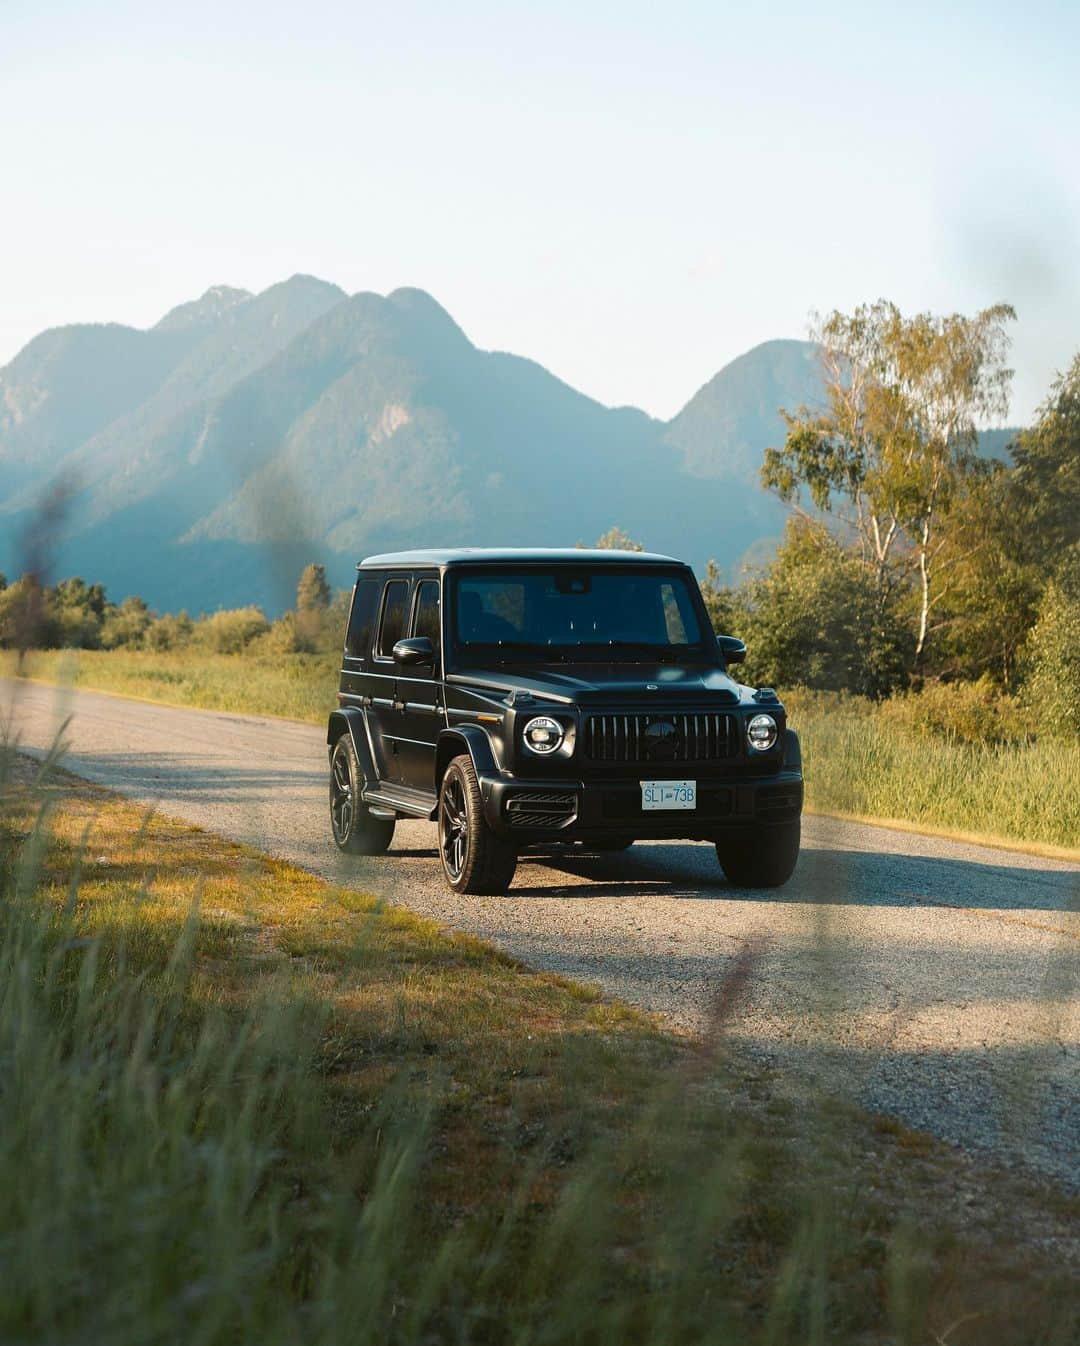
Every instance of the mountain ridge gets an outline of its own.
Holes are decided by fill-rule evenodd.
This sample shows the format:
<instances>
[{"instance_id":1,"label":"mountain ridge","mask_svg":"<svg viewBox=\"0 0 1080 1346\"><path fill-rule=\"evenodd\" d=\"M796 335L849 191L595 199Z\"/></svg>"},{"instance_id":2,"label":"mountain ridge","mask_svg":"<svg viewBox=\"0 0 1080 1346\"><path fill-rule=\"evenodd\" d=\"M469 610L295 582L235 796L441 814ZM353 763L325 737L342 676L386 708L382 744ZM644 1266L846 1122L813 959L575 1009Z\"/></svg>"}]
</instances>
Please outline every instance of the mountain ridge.
<instances>
[{"instance_id":1,"label":"mountain ridge","mask_svg":"<svg viewBox=\"0 0 1080 1346\"><path fill-rule=\"evenodd\" d=\"M51 479L62 478L71 495L55 561L57 573L80 573L105 583L115 598L136 591L157 607L206 610L255 600L275 612L291 603L297 569L308 560L321 560L341 585L361 555L413 545L572 545L618 524L656 550L678 553L701 569L711 556L733 574L742 557L766 552L782 530L785 508L761 489L757 474L763 450L784 434L779 407L793 409L821 389L812 345L797 341L765 342L723 367L666 423L632 406L607 407L522 355L479 349L437 299L415 287L351 294L313 276L297 275L255 294L221 285L173 309L147 331L105 324L43 332L0 371L0 570L18 570L17 535L32 524L35 502Z\"/></svg>"}]
</instances>

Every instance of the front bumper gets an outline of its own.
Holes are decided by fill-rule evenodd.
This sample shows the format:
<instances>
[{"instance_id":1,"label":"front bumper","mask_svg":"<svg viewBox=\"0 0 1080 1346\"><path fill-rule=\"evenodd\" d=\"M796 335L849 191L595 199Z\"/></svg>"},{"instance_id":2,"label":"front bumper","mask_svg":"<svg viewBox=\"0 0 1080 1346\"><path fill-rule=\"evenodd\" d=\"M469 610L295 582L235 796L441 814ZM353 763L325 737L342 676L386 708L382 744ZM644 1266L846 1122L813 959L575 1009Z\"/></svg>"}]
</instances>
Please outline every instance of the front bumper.
<instances>
[{"instance_id":1,"label":"front bumper","mask_svg":"<svg viewBox=\"0 0 1080 1346\"><path fill-rule=\"evenodd\" d=\"M521 845L554 840L586 840L625 835L637 839L681 839L712 840L740 829L789 823L800 817L803 801L802 771L788 768L771 775L749 779L698 779L696 810L644 811L641 806L641 783L637 777L597 781L574 779L525 779L494 774L479 777L486 821L496 833L513 838Z\"/></svg>"}]
</instances>

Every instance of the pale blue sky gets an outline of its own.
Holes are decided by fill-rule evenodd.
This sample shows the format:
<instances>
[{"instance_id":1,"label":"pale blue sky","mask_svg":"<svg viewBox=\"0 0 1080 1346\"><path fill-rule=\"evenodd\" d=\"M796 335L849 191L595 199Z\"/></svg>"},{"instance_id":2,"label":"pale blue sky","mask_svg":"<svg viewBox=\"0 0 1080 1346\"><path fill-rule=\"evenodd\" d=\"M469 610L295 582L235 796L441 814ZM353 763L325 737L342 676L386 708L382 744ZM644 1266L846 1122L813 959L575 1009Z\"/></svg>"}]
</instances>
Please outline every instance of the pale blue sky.
<instances>
[{"instance_id":1,"label":"pale blue sky","mask_svg":"<svg viewBox=\"0 0 1080 1346\"><path fill-rule=\"evenodd\" d=\"M669 416L728 359L770 336L804 336L809 312L887 296L906 309L971 310L1002 299L1016 304L1014 420L1029 415L1051 376L1080 346L1080 4L780 5L679 3L308 3L0 0L0 364L44 326L86 319L146 324L217 282L258 289L301 270L357 290L419 285L433 292L479 345L529 354L590 395Z\"/></svg>"}]
</instances>

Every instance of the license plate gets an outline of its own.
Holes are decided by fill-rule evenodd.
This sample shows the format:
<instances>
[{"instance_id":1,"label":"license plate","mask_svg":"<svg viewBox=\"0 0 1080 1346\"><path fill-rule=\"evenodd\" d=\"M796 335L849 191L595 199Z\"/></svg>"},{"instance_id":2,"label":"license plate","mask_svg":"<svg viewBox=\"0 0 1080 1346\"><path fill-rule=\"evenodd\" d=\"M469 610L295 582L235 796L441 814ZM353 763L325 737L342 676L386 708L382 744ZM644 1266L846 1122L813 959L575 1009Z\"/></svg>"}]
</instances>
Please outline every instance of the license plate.
<instances>
[{"instance_id":1,"label":"license plate","mask_svg":"<svg viewBox=\"0 0 1080 1346\"><path fill-rule=\"evenodd\" d=\"M696 808L696 781L641 781L643 811L658 810L692 810Z\"/></svg>"}]
</instances>

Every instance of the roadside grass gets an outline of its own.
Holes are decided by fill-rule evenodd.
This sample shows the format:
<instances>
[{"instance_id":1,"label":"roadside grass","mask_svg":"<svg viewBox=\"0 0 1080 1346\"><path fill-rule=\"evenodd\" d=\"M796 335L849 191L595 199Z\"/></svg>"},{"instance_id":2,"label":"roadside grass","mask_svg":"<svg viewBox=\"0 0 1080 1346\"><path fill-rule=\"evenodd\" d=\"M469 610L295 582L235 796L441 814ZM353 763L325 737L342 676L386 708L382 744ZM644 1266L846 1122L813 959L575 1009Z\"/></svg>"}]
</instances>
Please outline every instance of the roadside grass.
<instances>
[{"instance_id":1,"label":"roadside grass","mask_svg":"<svg viewBox=\"0 0 1080 1346\"><path fill-rule=\"evenodd\" d=\"M0 1333L2 1340L63 1342L458 1343L845 1343L1068 1343L1077 1326L1076 1203L1005 1173L984 1173L924 1136L826 1100L791 1095L769 1072L728 1054L723 1033L755 971L749 952L717 992L717 1021L707 1042L673 1037L641 1013L564 979L530 971L486 945L170 819L149 815L100 789L6 752L0 770Z\"/></svg>"},{"instance_id":2,"label":"roadside grass","mask_svg":"<svg viewBox=\"0 0 1080 1346\"><path fill-rule=\"evenodd\" d=\"M946 733L931 737L894 722L866 699L796 690L785 695L791 721L802 736L809 810L872 820L896 821L985 840L1080 849L1080 740L1050 739L1019 743L971 743ZM188 650L170 653L61 651L32 653L24 670L29 677L177 705L278 716L323 724L334 701L339 663L337 654L218 655ZM15 655L0 651L0 674L16 672Z\"/></svg>"},{"instance_id":3,"label":"roadside grass","mask_svg":"<svg viewBox=\"0 0 1080 1346\"><path fill-rule=\"evenodd\" d=\"M863 818L890 820L1023 843L1036 843L1075 850L1080 844L1080 740L1046 738L1027 743L969 743L950 736L930 737L888 723L869 702L855 698L801 691L786 697L790 719L802 738L808 808Z\"/></svg>"}]
</instances>

